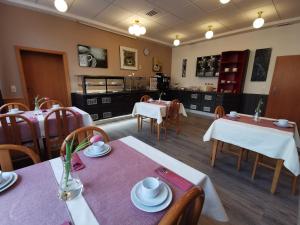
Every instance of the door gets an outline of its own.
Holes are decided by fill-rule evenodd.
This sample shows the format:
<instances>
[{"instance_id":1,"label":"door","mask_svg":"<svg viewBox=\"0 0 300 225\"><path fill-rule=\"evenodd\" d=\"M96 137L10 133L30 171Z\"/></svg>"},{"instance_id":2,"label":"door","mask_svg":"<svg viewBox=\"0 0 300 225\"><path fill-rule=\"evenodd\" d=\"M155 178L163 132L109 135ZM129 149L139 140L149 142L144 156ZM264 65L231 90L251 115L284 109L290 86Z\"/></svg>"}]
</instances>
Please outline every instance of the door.
<instances>
[{"instance_id":1,"label":"door","mask_svg":"<svg viewBox=\"0 0 300 225\"><path fill-rule=\"evenodd\" d=\"M24 50L20 50L21 62L22 62L24 78L27 90L28 100L29 105L33 106L35 96L46 97L57 100L61 101L65 106L69 105L68 95L69 95L66 82L66 76L65 72L63 55L43 52L39 52Z\"/></svg>"},{"instance_id":2,"label":"door","mask_svg":"<svg viewBox=\"0 0 300 225\"><path fill-rule=\"evenodd\" d=\"M296 55L294 56L283 56L277 57L274 73L267 105L266 116L273 118L285 118L291 121L296 121L298 128L300 125L300 55Z\"/></svg>"}]
</instances>

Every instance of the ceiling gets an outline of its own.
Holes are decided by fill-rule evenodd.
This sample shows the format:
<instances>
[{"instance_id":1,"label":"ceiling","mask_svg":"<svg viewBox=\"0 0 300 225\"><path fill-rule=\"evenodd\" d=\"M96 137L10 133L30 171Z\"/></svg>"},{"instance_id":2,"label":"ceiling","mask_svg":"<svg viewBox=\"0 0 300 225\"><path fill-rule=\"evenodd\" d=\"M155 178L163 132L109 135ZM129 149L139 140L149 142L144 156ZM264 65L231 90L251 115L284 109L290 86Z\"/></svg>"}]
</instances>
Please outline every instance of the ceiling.
<instances>
[{"instance_id":1,"label":"ceiling","mask_svg":"<svg viewBox=\"0 0 300 225\"><path fill-rule=\"evenodd\" d=\"M263 11L263 17L266 23L292 18L300 16L300 0L231 0L231 2L225 5L219 3L219 0L66 0L69 6L67 14L84 17L95 22L103 23L126 32L128 28L137 18L147 29L146 37L170 44L177 34L183 42L188 42L203 37L209 25L213 25L213 30L215 34L220 34L252 26L252 22L257 16L257 11ZM41 6L45 9L54 9L54 0L11 0L20 4L25 3L31 4L32 8ZM158 13L152 17L145 14L153 9Z\"/></svg>"}]
</instances>

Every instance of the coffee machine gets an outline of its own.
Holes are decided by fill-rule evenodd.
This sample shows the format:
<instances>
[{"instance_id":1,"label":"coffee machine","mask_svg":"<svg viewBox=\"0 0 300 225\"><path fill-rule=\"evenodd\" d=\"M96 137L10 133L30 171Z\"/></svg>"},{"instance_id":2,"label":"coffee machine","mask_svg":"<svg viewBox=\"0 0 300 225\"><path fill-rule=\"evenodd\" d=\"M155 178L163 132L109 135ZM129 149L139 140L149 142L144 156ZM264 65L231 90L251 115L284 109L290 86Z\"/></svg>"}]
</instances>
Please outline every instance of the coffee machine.
<instances>
[{"instance_id":1,"label":"coffee machine","mask_svg":"<svg viewBox=\"0 0 300 225\"><path fill-rule=\"evenodd\" d=\"M160 72L158 73L156 73L157 83L157 89L161 92L166 92L169 88L170 81L170 77L167 76L167 75Z\"/></svg>"}]
</instances>

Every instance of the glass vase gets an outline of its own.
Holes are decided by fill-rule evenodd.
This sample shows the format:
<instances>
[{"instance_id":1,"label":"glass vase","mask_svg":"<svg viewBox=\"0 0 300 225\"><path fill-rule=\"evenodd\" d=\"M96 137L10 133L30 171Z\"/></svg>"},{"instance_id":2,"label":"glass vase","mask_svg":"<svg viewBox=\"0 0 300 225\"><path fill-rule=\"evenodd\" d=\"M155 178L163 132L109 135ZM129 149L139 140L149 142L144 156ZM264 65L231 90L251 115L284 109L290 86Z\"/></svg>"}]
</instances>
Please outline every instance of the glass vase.
<instances>
[{"instance_id":1,"label":"glass vase","mask_svg":"<svg viewBox=\"0 0 300 225\"><path fill-rule=\"evenodd\" d=\"M67 161L63 161L63 171L61 179L59 186L59 192L58 194L60 199L64 201L72 200L82 193L83 189L83 185L75 172L71 172L71 163Z\"/></svg>"},{"instance_id":2,"label":"glass vase","mask_svg":"<svg viewBox=\"0 0 300 225\"><path fill-rule=\"evenodd\" d=\"M254 116L254 120L255 122L259 122L260 120L260 113L259 112L255 112Z\"/></svg>"}]
</instances>

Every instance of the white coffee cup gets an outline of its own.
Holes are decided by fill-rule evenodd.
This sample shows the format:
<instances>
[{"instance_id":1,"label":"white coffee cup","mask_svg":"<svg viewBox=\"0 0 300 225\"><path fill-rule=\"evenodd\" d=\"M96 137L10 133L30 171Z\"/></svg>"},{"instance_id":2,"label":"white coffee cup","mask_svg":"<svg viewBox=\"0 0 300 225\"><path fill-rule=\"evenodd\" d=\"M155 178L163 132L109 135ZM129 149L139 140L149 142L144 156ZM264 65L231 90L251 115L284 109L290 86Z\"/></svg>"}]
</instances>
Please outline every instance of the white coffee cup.
<instances>
[{"instance_id":1,"label":"white coffee cup","mask_svg":"<svg viewBox=\"0 0 300 225\"><path fill-rule=\"evenodd\" d=\"M4 179L2 175L2 171L0 169L0 182L1 184Z\"/></svg>"},{"instance_id":2,"label":"white coffee cup","mask_svg":"<svg viewBox=\"0 0 300 225\"><path fill-rule=\"evenodd\" d=\"M60 107L60 105L58 104L53 104L52 107L52 109L56 109Z\"/></svg>"},{"instance_id":3,"label":"white coffee cup","mask_svg":"<svg viewBox=\"0 0 300 225\"><path fill-rule=\"evenodd\" d=\"M157 178L151 177L146 177L142 182L141 188L142 194L144 197L149 198L153 198L157 196L160 190L160 182Z\"/></svg>"},{"instance_id":4,"label":"white coffee cup","mask_svg":"<svg viewBox=\"0 0 300 225\"><path fill-rule=\"evenodd\" d=\"M288 127L288 123L289 121L285 119L279 119L278 121L278 125L286 127L287 125Z\"/></svg>"},{"instance_id":5,"label":"white coffee cup","mask_svg":"<svg viewBox=\"0 0 300 225\"><path fill-rule=\"evenodd\" d=\"M239 114L235 111L230 111L230 115L231 117L235 117Z\"/></svg>"},{"instance_id":6,"label":"white coffee cup","mask_svg":"<svg viewBox=\"0 0 300 225\"><path fill-rule=\"evenodd\" d=\"M92 145L92 149L91 150L93 154L97 154L101 153L104 149L104 147L105 143L103 141L99 141L97 142Z\"/></svg>"},{"instance_id":7,"label":"white coffee cup","mask_svg":"<svg viewBox=\"0 0 300 225\"><path fill-rule=\"evenodd\" d=\"M10 112L13 113L18 113L19 111L19 109L17 108L14 108L10 109Z\"/></svg>"}]
</instances>

